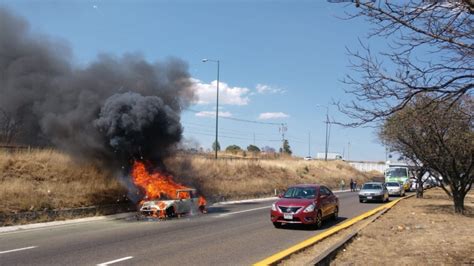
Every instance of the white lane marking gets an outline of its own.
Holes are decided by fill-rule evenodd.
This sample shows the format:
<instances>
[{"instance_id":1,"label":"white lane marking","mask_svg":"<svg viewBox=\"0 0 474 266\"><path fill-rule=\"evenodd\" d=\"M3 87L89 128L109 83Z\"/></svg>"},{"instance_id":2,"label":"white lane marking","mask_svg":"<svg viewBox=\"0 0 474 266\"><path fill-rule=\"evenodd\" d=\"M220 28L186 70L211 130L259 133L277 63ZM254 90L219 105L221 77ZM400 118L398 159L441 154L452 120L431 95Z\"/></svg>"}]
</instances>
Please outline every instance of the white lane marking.
<instances>
[{"instance_id":1,"label":"white lane marking","mask_svg":"<svg viewBox=\"0 0 474 266\"><path fill-rule=\"evenodd\" d=\"M134 258L132 257L134 256L129 256L127 257L126 257L118 259L111 261L106 262L98 264L96 265L99 266L104 266L119 262L124 261L130 259Z\"/></svg>"},{"instance_id":2,"label":"white lane marking","mask_svg":"<svg viewBox=\"0 0 474 266\"><path fill-rule=\"evenodd\" d=\"M275 196L273 197L261 198L251 199L241 200L231 201L217 202L212 204L212 206L227 205L232 205L236 204L247 203L262 202L267 201L278 200L279 198ZM342 190L334 191L332 192L336 194L350 192L352 191L349 189L346 190Z\"/></svg>"},{"instance_id":3,"label":"white lane marking","mask_svg":"<svg viewBox=\"0 0 474 266\"><path fill-rule=\"evenodd\" d=\"M270 206L265 206L267 207L262 207L251 209L240 211L233 212L220 214L217 216L215 217L223 217L235 214L248 212L262 209L269 209L272 207Z\"/></svg>"},{"instance_id":4,"label":"white lane marking","mask_svg":"<svg viewBox=\"0 0 474 266\"><path fill-rule=\"evenodd\" d=\"M267 201L276 200L279 198L277 197L270 197L266 198L249 199L232 201L219 202L212 204L214 205L230 205L244 203L250 203Z\"/></svg>"},{"instance_id":5,"label":"white lane marking","mask_svg":"<svg viewBox=\"0 0 474 266\"><path fill-rule=\"evenodd\" d=\"M25 250L36 248L38 247L36 246L32 246L28 247L20 248L16 249L3 251L0 251L0 254L2 254L14 252Z\"/></svg>"}]
</instances>

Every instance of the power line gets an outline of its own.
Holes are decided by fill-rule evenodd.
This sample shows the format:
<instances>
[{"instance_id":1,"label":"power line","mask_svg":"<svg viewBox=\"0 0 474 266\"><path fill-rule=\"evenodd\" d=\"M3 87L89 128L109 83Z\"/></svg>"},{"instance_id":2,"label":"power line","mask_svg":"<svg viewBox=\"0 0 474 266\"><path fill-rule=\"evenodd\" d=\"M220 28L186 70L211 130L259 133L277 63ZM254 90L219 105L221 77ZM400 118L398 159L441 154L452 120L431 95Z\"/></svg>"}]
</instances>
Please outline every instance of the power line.
<instances>
[{"instance_id":1,"label":"power line","mask_svg":"<svg viewBox=\"0 0 474 266\"><path fill-rule=\"evenodd\" d=\"M227 134L239 134L245 136L252 136L250 135L254 134L257 136L279 136L279 134L275 133L274 134L260 133L252 133L248 131L241 131L228 128L219 127L219 130L223 132L227 132ZM196 128L196 127L200 129L212 130L209 125L202 124L190 122L182 122L180 123L184 126L185 130L189 128Z\"/></svg>"},{"instance_id":2,"label":"power line","mask_svg":"<svg viewBox=\"0 0 474 266\"><path fill-rule=\"evenodd\" d=\"M265 139L261 138L253 137L253 134L249 133L243 133L245 134L234 132L227 132L223 135L227 138L231 138L245 140L252 141L252 144L255 141L278 142L279 142L283 141L280 139ZM205 127L186 126L185 129L185 133L191 133L204 135L215 136L210 134L213 133L211 128ZM305 143L305 141L288 136L285 135L285 139L293 143ZM265 136L272 136L272 135L276 137L281 135L273 134L265 134ZM229 135L234 135L232 136L227 136ZM263 136L263 133L262 135L259 136Z\"/></svg>"},{"instance_id":3,"label":"power line","mask_svg":"<svg viewBox=\"0 0 474 266\"><path fill-rule=\"evenodd\" d=\"M220 137L232 139L246 140L249 141L254 140L251 138L235 137L233 136L219 135ZM189 131L187 131L188 133L201 135L210 136L214 136L214 135L207 132ZM277 139L254 139L257 141L274 142L281 142L281 140Z\"/></svg>"},{"instance_id":4,"label":"power line","mask_svg":"<svg viewBox=\"0 0 474 266\"><path fill-rule=\"evenodd\" d=\"M285 132L287 131L287 127L286 123L282 123L266 122L244 119L237 118L231 117L227 117L219 116L219 118L229 120L240 122L256 124L265 125L278 126L283 138L289 141L299 143L305 143L307 142L299 138L296 138L290 135L285 136ZM251 141L253 144L255 141L266 142L282 142L282 139L260 139L255 137L255 135L263 135L267 136L271 135L278 136L282 136L279 134L267 134L263 133L261 134L257 134L253 133L254 137L250 137L251 134L247 132L238 131L231 129L225 129L224 127L224 131L228 131L226 134L236 135L240 137L237 137L223 135L219 135L224 138L244 140ZM197 130L207 130L209 126L202 124L190 122L185 122L187 123L183 123L187 129L186 124L190 125L194 125L201 128ZM203 135L210 136L214 136L207 132L205 133L186 130L186 132ZM198 113L202 112L192 109L186 109L183 111L188 111L194 113ZM241 137L242 136L250 136L248 137Z\"/></svg>"},{"instance_id":5,"label":"power line","mask_svg":"<svg viewBox=\"0 0 474 266\"><path fill-rule=\"evenodd\" d=\"M220 116L219 118L224 119L236 121L241 122L252 123L256 124L273 125L279 126L282 124L280 123L264 122L252 120L243 119L237 118ZM199 111L191 109L186 109L183 111L187 111L195 113L199 113L202 111Z\"/></svg>"}]
</instances>

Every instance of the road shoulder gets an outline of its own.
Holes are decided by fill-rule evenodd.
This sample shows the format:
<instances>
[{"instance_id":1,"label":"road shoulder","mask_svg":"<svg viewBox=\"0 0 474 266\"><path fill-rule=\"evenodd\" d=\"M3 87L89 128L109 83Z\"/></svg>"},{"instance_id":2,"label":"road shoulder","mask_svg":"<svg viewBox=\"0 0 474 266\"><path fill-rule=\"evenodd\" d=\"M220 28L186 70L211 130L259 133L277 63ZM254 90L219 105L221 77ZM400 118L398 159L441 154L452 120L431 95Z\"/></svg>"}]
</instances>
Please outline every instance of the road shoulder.
<instances>
[{"instance_id":1,"label":"road shoulder","mask_svg":"<svg viewBox=\"0 0 474 266\"><path fill-rule=\"evenodd\" d=\"M388 265L396 261L399 265L416 264L422 260L425 265L440 264L474 264L474 256L472 252L474 245L474 239L471 234L474 227L474 192L467 196L465 202L468 213L465 217L453 213L452 202L441 189L433 189L425 192L425 198L419 199L414 197L404 200L399 203L378 219L364 228L340 251L332 262L336 265L366 265L367 263L375 265ZM301 265L310 262L321 253L355 229L349 228L327 239L320 242L303 252L294 255L281 263L285 265Z\"/></svg>"}]
</instances>

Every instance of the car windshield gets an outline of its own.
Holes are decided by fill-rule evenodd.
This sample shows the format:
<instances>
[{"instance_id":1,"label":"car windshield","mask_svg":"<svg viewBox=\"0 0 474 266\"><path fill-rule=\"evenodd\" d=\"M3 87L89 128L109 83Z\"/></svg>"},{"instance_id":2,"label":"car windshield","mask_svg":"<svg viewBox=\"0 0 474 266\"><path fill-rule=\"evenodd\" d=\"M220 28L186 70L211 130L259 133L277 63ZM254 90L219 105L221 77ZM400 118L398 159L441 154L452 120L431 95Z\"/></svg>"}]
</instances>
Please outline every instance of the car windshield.
<instances>
[{"instance_id":1,"label":"car windshield","mask_svg":"<svg viewBox=\"0 0 474 266\"><path fill-rule=\"evenodd\" d=\"M372 190L378 189L382 189L382 188L381 184L364 184L363 188L361 189L374 189Z\"/></svg>"},{"instance_id":2,"label":"car windshield","mask_svg":"<svg viewBox=\"0 0 474 266\"><path fill-rule=\"evenodd\" d=\"M387 182L386 185L388 187L399 187L399 183L395 182Z\"/></svg>"},{"instance_id":3,"label":"car windshield","mask_svg":"<svg viewBox=\"0 0 474 266\"><path fill-rule=\"evenodd\" d=\"M316 190L315 188L297 187L292 187L288 189L283 196L283 198L298 198L305 199L303 198L310 199L315 198L316 194Z\"/></svg>"},{"instance_id":4,"label":"car windshield","mask_svg":"<svg viewBox=\"0 0 474 266\"><path fill-rule=\"evenodd\" d=\"M408 175L407 169L405 168L389 168L386 173L388 178L394 178L407 177Z\"/></svg>"}]
</instances>

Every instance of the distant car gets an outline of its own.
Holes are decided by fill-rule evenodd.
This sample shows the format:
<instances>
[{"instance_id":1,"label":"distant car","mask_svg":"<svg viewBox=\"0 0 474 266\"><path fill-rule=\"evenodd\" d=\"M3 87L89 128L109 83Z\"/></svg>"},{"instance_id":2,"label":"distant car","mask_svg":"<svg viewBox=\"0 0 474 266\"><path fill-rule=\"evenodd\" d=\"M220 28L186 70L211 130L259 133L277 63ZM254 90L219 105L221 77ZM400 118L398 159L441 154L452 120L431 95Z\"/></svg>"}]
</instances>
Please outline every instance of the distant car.
<instances>
[{"instance_id":1,"label":"distant car","mask_svg":"<svg viewBox=\"0 0 474 266\"><path fill-rule=\"evenodd\" d=\"M404 186L397 182L388 182L384 184L387 188L389 196L395 195L400 196L405 196L405 191Z\"/></svg>"},{"instance_id":2,"label":"distant car","mask_svg":"<svg viewBox=\"0 0 474 266\"><path fill-rule=\"evenodd\" d=\"M428 189L432 187L432 184L427 180L426 179L424 183L423 181L423 189Z\"/></svg>"},{"instance_id":3,"label":"distant car","mask_svg":"<svg viewBox=\"0 0 474 266\"><path fill-rule=\"evenodd\" d=\"M279 200L271 205L271 221L276 228L280 228L284 224L295 224L312 225L317 228L321 227L323 220L330 218L337 219L339 210L339 200L330 189L325 186L314 184L304 184L293 186L288 188L285 193L281 195Z\"/></svg>"},{"instance_id":4,"label":"distant car","mask_svg":"<svg viewBox=\"0 0 474 266\"><path fill-rule=\"evenodd\" d=\"M389 200L389 196L388 191L383 182L369 182L364 184L359 192L359 200L362 204L362 202L375 201L385 202Z\"/></svg>"},{"instance_id":5,"label":"distant car","mask_svg":"<svg viewBox=\"0 0 474 266\"><path fill-rule=\"evenodd\" d=\"M416 191L416 187L417 179L413 178L409 178L411 179L409 180L410 186L408 190L406 191Z\"/></svg>"},{"instance_id":6,"label":"distant car","mask_svg":"<svg viewBox=\"0 0 474 266\"><path fill-rule=\"evenodd\" d=\"M305 159L303 160L308 161L312 160L314 159L310 156L307 156L303 158Z\"/></svg>"}]
</instances>

